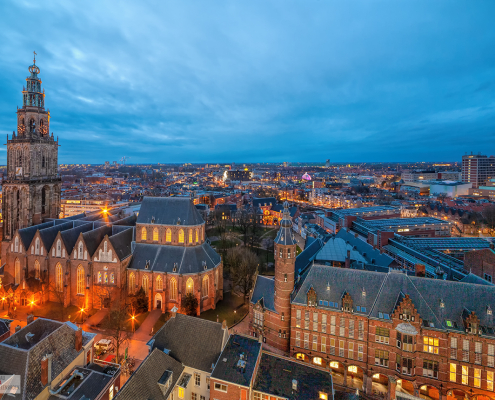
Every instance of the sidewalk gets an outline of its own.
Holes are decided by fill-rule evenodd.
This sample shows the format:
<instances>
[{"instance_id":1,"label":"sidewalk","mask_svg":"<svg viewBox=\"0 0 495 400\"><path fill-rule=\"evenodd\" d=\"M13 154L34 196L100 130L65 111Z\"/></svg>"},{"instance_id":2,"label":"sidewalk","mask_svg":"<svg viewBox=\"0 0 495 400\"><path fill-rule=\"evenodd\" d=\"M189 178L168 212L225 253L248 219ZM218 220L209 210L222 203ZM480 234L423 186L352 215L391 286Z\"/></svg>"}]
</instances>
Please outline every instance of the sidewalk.
<instances>
[{"instance_id":1,"label":"sidewalk","mask_svg":"<svg viewBox=\"0 0 495 400\"><path fill-rule=\"evenodd\" d=\"M160 317L162 313L160 309L156 309L151 311L138 329L132 337L132 340L137 340L146 342L151 339L151 331L153 327Z\"/></svg>"},{"instance_id":2,"label":"sidewalk","mask_svg":"<svg viewBox=\"0 0 495 400\"><path fill-rule=\"evenodd\" d=\"M101 323L102 320L108 315L109 311L109 309L103 309L98 311L84 322L83 325L82 329L86 331L90 330L90 326L95 326Z\"/></svg>"}]
</instances>

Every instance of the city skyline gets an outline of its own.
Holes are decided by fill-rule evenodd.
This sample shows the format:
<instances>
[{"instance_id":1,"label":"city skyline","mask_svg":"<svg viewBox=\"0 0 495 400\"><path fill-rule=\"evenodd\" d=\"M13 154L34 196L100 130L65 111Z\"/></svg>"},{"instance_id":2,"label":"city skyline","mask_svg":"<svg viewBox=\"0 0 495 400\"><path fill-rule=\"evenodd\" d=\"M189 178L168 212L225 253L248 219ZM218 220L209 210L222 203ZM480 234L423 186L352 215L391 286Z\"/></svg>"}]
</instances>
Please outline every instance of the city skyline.
<instances>
[{"instance_id":1,"label":"city skyline","mask_svg":"<svg viewBox=\"0 0 495 400\"><path fill-rule=\"evenodd\" d=\"M148 163L275 162L336 162L459 161L466 150L490 155L495 121L493 114L493 71L495 30L490 17L495 5L482 1L473 4L453 3L401 3L386 2L342 4L332 3L294 4L289 8L282 2L239 4L180 4L166 3L126 4L116 12L111 6L89 1L83 8L57 2L2 5L2 50L0 90L0 134L11 134L16 128L15 105L22 106L21 90L35 49L46 94L46 106L51 112L51 129L60 140L60 163L99 164L128 156L130 164ZM31 35L19 21L22 15L35 19L37 28ZM5 147L0 154L0 164L6 165Z\"/></svg>"}]
</instances>

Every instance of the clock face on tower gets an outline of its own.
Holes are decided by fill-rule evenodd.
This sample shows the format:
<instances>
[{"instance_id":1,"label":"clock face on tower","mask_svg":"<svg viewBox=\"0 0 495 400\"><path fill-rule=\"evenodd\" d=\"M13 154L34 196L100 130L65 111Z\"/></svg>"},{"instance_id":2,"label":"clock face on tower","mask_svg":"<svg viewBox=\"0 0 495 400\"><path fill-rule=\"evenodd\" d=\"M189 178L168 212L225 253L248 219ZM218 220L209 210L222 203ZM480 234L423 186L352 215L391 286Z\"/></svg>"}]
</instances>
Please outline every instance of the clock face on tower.
<instances>
[{"instance_id":1,"label":"clock face on tower","mask_svg":"<svg viewBox=\"0 0 495 400\"><path fill-rule=\"evenodd\" d=\"M16 176L18 176L22 175L22 167L16 167Z\"/></svg>"}]
</instances>

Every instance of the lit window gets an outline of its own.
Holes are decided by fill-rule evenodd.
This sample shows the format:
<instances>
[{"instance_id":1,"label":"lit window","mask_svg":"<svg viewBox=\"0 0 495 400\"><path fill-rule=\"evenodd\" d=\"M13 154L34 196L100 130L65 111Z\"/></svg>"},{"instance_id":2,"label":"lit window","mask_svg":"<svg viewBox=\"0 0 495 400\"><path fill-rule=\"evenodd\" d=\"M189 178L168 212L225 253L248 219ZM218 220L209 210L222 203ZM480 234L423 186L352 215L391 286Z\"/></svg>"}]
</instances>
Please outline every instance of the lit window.
<instances>
[{"instance_id":1,"label":"lit window","mask_svg":"<svg viewBox=\"0 0 495 400\"><path fill-rule=\"evenodd\" d=\"M474 371L474 386L478 388L482 387L481 386L481 369L475 368Z\"/></svg>"},{"instance_id":2,"label":"lit window","mask_svg":"<svg viewBox=\"0 0 495 400\"><path fill-rule=\"evenodd\" d=\"M174 277L170 281L170 300L174 300L174 302L177 298L177 283Z\"/></svg>"},{"instance_id":3,"label":"lit window","mask_svg":"<svg viewBox=\"0 0 495 400\"><path fill-rule=\"evenodd\" d=\"M77 294L79 295L83 295L84 293L84 269L80 264L77 269L77 274L76 272L77 280Z\"/></svg>"},{"instance_id":4,"label":"lit window","mask_svg":"<svg viewBox=\"0 0 495 400\"><path fill-rule=\"evenodd\" d=\"M435 354L439 354L439 340L440 339L431 337L425 336L423 338L424 347L423 345L423 351L426 352Z\"/></svg>"},{"instance_id":5,"label":"lit window","mask_svg":"<svg viewBox=\"0 0 495 400\"><path fill-rule=\"evenodd\" d=\"M456 373L456 364L450 363L450 381L452 382L456 382L457 378Z\"/></svg>"},{"instance_id":6,"label":"lit window","mask_svg":"<svg viewBox=\"0 0 495 400\"><path fill-rule=\"evenodd\" d=\"M186 287L186 294L193 294L194 288L194 283L191 277L187 280Z\"/></svg>"},{"instance_id":7,"label":"lit window","mask_svg":"<svg viewBox=\"0 0 495 400\"><path fill-rule=\"evenodd\" d=\"M328 400L328 395L326 393L322 392L320 392L319 395L319 399L324 400Z\"/></svg>"},{"instance_id":8,"label":"lit window","mask_svg":"<svg viewBox=\"0 0 495 400\"><path fill-rule=\"evenodd\" d=\"M172 236L171 230L169 227L166 231L166 242L171 242L172 240L171 236Z\"/></svg>"},{"instance_id":9,"label":"lit window","mask_svg":"<svg viewBox=\"0 0 495 400\"><path fill-rule=\"evenodd\" d=\"M184 231L185 230L181 229L179 231L179 237L178 239L179 243L184 243Z\"/></svg>"},{"instance_id":10,"label":"lit window","mask_svg":"<svg viewBox=\"0 0 495 400\"><path fill-rule=\"evenodd\" d=\"M113 284L115 283L115 277L114 273L111 273L110 278L110 283Z\"/></svg>"},{"instance_id":11,"label":"lit window","mask_svg":"<svg viewBox=\"0 0 495 400\"><path fill-rule=\"evenodd\" d=\"M462 368L462 384L464 385L468 385L469 377L469 367L463 365Z\"/></svg>"},{"instance_id":12,"label":"lit window","mask_svg":"<svg viewBox=\"0 0 495 400\"><path fill-rule=\"evenodd\" d=\"M163 290L163 281L160 275L158 277L157 275L156 282L156 290Z\"/></svg>"},{"instance_id":13,"label":"lit window","mask_svg":"<svg viewBox=\"0 0 495 400\"><path fill-rule=\"evenodd\" d=\"M155 227L153 230L153 241L158 241L159 239L159 235L158 228Z\"/></svg>"},{"instance_id":14,"label":"lit window","mask_svg":"<svg viewBox=\"0 0 495 400\"><path fill-rule=\"evenodd\" d=\"M102 282L102 276L101 272L98 272L98 275L97 282L100 283Z\"/></svg>"},{"instance_id":15,"label":"lit window","mask_svg":"<svg viewBox=\"0 0 495 400\"><path fill-rule=\"evenodd\" d=\"M141 232L141 240L145 241L146 239L147 241L147 232L145 227L142 227Z\"/></svg>"},{"instance_id":16,"label":"lit window","mask_svg":"<svg viewBox=\"0 0 495 400\"><path fill-rule=\"evenodd\" d=\"M191 228L189 231L189 243L192 243L193 241L193 232Z\"/></svg>"}]
</instances>

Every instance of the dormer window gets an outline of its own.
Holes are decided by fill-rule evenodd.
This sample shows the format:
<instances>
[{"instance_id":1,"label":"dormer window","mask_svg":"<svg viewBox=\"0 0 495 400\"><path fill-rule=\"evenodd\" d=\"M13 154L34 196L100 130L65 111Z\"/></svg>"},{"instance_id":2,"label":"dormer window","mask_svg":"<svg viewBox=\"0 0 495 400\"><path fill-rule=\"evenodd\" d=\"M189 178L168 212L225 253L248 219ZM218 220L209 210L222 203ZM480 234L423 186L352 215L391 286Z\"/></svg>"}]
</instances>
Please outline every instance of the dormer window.
<instances>
[{"instance_id":1,"label":"dormer window","mask_svg":"<svg viewBox=\"0 0 495 400\"><path fill-rule=\"evenodd\" d=\"M365 297L366 297L366 291L364 287L363 286L362 292L362 296Z\"/></svg>"},{"instance_id":2,"label":"dormer window","mask_svg":"<svg viewBox=\"0 0 495 400\"><path fill-rule=\"evenodd\" d=\"M490 316L492 315L492 310L489 304L487 307L487 315L491 315Z\"/></svg>"},{"instance_id":3,"label":"dormer window","mask_svg":"<svg viewBox=\"0 0 495 400\"><path fill-rule=\"evenodd\" d=\"M440 301L440 308L444 309L445 308L445 304L442 298Z\"/></svg>"},{"instance_id":4,"label":"dormer window","mask_svg":"<svg viewBox=\"0 0 495 400\"><path fill-rule=\"evenodd\" d=\"M327 284L327 291L330 291L330 285L328 281Z\"/></svg>"},{"instance_id":5,"label":"dormer window","mask_svg":"<svg viewBox=\"0 0 495 400\"><path fill-rule=\"evenodd\" d=\"M344 302L343 310L346 312L352 312L352 306L350 302Z\"/></svg>"},{"instance_id":6,"label":"dormer window","mask_svg":"<svg viewBox=\"0 0 495 400\"><path fill-rule=\"evenodd\" d=\"M468 326L468 333L475 334L479 333L478 332L478 324L474 323L469 323Z\"/></svg>"}]
</instances>

